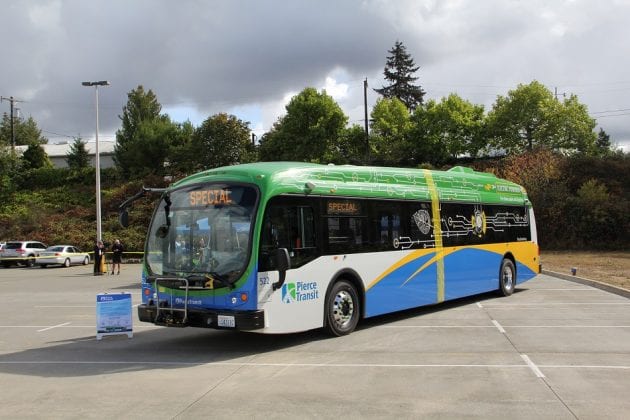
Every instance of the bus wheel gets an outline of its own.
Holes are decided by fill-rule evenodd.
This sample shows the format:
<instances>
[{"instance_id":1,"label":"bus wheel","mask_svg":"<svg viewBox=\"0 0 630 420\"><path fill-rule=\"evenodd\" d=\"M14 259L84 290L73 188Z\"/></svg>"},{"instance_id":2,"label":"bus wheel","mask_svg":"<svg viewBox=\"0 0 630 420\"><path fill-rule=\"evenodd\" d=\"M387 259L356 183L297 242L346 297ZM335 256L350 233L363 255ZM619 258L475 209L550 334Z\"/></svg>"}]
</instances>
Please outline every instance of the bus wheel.
<instances>
[{"instance_id":1,"label":"bus wheel","mask_svg":"<svg viewBox=\"0 0 630 420\"><path fill-rule=\"evenodd\" d=\"M507 258L503 258L500 269L499 286L500 286L499 291L503 296L510 296L514 292L516 281L516 270L513 262Z\"/></svg>"},{"instance_id":2,"label":"bus wheel","mask_svg":"<svg viewBox=\"0 0 630 420\"><path fill-rule=\"evenodd\" d=\"M326 319L326 326L329 333L335 336L347 335L353 331L358 323L360 311L358 295L355 287L347 281L341 280L334 284L326 299L325 313Z\"/></svg>"}]
</instances>

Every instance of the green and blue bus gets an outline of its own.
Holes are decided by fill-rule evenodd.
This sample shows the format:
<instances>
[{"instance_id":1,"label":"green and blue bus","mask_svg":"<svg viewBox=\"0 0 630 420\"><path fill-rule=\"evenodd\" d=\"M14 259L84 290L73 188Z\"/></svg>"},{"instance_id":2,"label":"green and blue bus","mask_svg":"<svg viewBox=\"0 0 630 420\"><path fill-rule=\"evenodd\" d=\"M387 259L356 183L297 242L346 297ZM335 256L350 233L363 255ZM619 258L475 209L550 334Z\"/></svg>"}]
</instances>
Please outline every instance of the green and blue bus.
<instances>
[{"instance_id":1,"label":"green and blue bus","mask_svg":"<svg viewBox=\"0 0 630 420\"><path fill-rule=\"evenodd\" d=\"M459 166L446 171L376 167L323 165L292 162L271 162L238 165L207 170L178 181L164 190L143 190L162 193L148 229L142 275L142 302L138 308L139 320L157 325L233 329L267 333L289 333L325 327L333 336L352 333L360 319L493 291L509 296L517 285L536 276L540 269L534 212L525 190L515 183ZM121 222L127 223L126 207L140 194L121 205Z\"/></svg>"}]
</instances>

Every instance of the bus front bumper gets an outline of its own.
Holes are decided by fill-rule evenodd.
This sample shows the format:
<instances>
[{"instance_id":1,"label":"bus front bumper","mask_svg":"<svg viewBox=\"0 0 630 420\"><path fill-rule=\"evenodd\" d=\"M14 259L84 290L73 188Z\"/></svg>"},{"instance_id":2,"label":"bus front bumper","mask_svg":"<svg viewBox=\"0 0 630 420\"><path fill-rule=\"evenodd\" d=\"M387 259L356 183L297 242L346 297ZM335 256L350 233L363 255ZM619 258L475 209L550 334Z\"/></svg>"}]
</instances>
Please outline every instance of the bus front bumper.
<instances>
[{"instance_id":1,"label":"bus front bumper","mask_svg":"<svg viewBox=\"0 0 630 420\"><path fill-rule=\"evenodd\" d=\"M188 308L186 316L182 310L175 309L172 311L168 308L159 308L159 317L157 307L153 305L142 304L138 306L138 314L140 321L152 323L156 325L180 327L194 327L220 329L255 330L264 328L264 310L244 311L215 310L195 308Z\"/></svg>"}]
</instances>

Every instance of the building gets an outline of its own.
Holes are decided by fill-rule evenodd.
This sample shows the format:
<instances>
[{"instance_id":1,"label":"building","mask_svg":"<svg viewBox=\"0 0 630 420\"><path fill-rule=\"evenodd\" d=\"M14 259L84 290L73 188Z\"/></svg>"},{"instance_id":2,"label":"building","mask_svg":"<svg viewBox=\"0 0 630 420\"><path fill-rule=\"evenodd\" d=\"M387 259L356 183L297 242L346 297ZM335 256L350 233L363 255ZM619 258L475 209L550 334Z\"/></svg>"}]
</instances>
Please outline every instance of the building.
<instances>
[{"instance_id":1,"label":"building","mask_svg":"<svg viewBox=\"0 0 630 420\"><path fill-rule=\"evenodd\" d=\"M64 168L68 167L67 160L67 155L70 153L72 142L61 142L63 143L47 144L42 145L51 162L55 168ZM99 140L100 168L107 168L115 166L113 159L114 153L115 141L107 141ZM95 157L96 153L95 146L95 142L85 142L85 147L90 157L90 162L92 166L95 166ZM21 154L26 150L28 146L15 146L16 151Z\"/></svg>"}]
</instances>

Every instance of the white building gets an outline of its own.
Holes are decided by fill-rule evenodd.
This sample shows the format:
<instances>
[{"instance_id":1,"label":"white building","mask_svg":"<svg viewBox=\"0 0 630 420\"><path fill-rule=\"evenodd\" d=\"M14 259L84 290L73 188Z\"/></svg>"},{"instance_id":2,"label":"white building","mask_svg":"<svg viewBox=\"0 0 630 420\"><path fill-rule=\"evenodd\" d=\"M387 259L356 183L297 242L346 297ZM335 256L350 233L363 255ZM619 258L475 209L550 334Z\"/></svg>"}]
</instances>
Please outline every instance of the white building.
<instances>
[{"instance_id":1,"label":"white building","mask_svg":"<svg viewBox=\"0 0 630 420\"><path fill-rule=\"evenodd\" d=\"M42 145L54 167L59 168L64 168L68 167L67 160L67 155L70 153L72 142L62 142L64 143L50 144L46 144ZM100 168L107 168L115 166L114 161L113 161L115 141L107 141L99 140ZM90 157L90 162L92 166L95 166L95 157L96 153L95 146L95 142L86 142L85 147ZM29 146L16 146L15 148L18 153L23 153Z\"/></svg>"}]
</instances>

